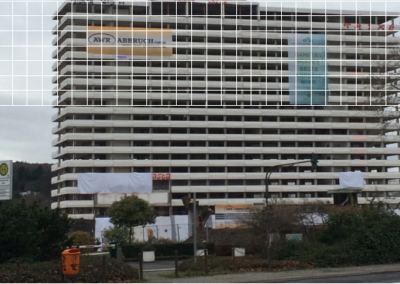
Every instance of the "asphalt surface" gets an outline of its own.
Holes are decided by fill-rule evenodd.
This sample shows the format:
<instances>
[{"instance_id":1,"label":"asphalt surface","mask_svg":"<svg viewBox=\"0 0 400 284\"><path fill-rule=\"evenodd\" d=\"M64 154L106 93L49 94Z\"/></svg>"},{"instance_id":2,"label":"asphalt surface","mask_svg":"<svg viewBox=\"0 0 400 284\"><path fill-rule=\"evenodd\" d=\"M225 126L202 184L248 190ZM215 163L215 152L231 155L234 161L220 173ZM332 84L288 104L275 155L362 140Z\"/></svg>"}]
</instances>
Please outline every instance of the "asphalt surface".
<instances>
[{"instance_id":1,"label":"asphalt surface","mask_svg":"<svg viewBox=\"0 0 400 284\"><path fill-rule=\"evenodd\" d=\"M325 278L307 279L284 282L281 283L400 283L400 272L389 272L387 273L369 274L353 276L331 277Z\"/></svg>"},{"instance_id":2,"label":"asphalt surface","mask_svg":"<svg viewBox=\"0 0 400 284\"><path fill-rule=\"evenodd\" d=\"M323 268L285 271L277 272L254 272L232 273L220 275L207 276L185 277L173 278L174 265L174 261L158 261L151 263L144 263L144 278L149 283L264 283L268 282L273 283L389 283L400 282L400 263L380 265L376 265L349 267ZM135 268L140 265L136 262L130 262Z\"/></svg>"}]
</instances>

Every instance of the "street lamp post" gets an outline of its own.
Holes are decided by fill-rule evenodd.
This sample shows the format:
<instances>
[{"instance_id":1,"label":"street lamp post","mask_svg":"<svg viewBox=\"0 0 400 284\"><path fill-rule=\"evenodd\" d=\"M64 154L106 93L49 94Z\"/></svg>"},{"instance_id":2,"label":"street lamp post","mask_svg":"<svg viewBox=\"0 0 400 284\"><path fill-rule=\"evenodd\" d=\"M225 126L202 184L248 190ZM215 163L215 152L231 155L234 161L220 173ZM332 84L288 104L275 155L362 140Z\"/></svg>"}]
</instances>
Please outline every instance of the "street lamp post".
<instances>
[{"instance_id":1,"label":"street lamp post","mask_svg":"<svg viewBox=\"0 0 400 284\"><path fill-rule=\"evenodd\" d=\"M284 164L276 165L268 169L267 173L266 171L265 182L265 193L266 207L268 207L268 203L269 185L269 180L271 175L276 169L280 168L294 166L292 165L304 163L311 162L311 160L308 160L299 162Z\"/></svg>"},{"instance_id":2,"label":"street lamp post","mask_svg":"<svg viewBox=\"0 0 400 284\"><path fill-rule=\"evenodd\" d=\"M265 220L267 228L267 251L268 267L270 271L271 269L271 255L270 251L271 247L271 229L268 223L269 219L268 215L274 213L269 211L268 205L269 185L269 180L271 175L276 169L286 167L290 167L294 165L299 164L311 162L312 164L312 170L316 171L318 162L318 156L312 152L312 156L311 160L306 160L304 161L285 164L276 165L268 169L266 173L265 180L265 201L266 199L265 216L266 220Z\"/></svg>"},{"instance_id":3,"label":"street lamp post","mask_svg":"<svg viewBox=\"0 0 400 284\"><path fill-rule=\"evenodd\" d=\"M318 162L318 157L316 154L312 153L312 159L299 162L290 163L284 164L276 165L268 169L267 173L266 171L265 182L265 192L266 208L268 207L268 203L269 185L269 180L272 173L275 170L279 168L290 167L297 164L312 162L312 170L316 171Z\"/></svg>"}]
</instances>

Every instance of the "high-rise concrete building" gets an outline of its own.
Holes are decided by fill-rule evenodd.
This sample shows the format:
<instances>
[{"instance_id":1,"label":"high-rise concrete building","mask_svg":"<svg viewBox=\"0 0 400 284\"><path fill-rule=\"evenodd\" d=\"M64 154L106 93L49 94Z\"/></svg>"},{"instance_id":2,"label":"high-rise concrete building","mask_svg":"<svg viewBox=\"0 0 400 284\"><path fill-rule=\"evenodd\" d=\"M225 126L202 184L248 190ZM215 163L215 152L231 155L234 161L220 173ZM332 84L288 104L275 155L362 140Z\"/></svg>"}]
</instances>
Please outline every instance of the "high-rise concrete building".
<instances>
[{"instance_id":1,"label":"high-rise concrete building","mask_svg":"<svg viewBox=\"0 0 400 284\"><path fill-rule=\"evenodd\" d=\"M309 159L314 152L319 156L318 172L311 172L310 162L279 169L270 178L269 197L297 203L305 201L334 201L326 191L339 188L339 171L363 171L366 183L357 201L363 204L375 195L391 203L399 203L397 173L388 170L399 166L397 158L399 148L386 146L398 142L396 134L381 138L382 123L392 118L381 114L377 98L397 92L384 85L390 81L385 75L391 68L388 52L395 41L393 34L399 30L392 22L399 15L372 11L350 11L326 9L271 7L248 1L225 1L221 2L181 1L117 2L76 1L61 3L54 18L58 24L54 27L55 63L52 70L58 73L53 82L59 86L54 91L56 108L53 146L58 148L52 156L59 161L52 169L58 173L52 181L54 202L52 208L59 207L73 218L91 218L107 215L106 210L112 202L121 198L122 194L100 195L81 195L77 188L77 173L154 172L153 194L139 195L156 207L160 215L185 214L181 197L196 192L200 205L265 205L265 172L272 166ZM288 41L292 34L326 35L325 55L329 96L324 104L291 104L289 94L293 89L290 77L290 47ZM103 32L112 31L113 35L101 38L101 44L107 45L116 42L115 33L155 33L170 40L169 46L139 51L134 45L124 44L133 52L93 51L93 29Z\"/></svg>"}]
</instances>

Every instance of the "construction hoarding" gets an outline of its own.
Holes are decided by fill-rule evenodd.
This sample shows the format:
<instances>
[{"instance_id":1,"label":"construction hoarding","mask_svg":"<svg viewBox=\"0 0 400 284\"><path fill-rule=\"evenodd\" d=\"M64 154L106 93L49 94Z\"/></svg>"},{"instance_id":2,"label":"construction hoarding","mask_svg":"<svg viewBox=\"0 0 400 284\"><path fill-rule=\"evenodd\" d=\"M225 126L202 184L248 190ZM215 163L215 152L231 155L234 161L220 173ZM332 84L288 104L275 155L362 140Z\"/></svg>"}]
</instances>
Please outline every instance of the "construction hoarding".
<instances>
[{"instance_id":1,"label":"construction hoarding","mask_svg":"<svg viewBox=\"0 0 400 284\"><path fill-rule=\"evenodd\" d=\"M245 226L244 222L249 216L251 212L252 205L215 205L216 225L216 229L227 228L235 228Z\"/></svg>"}]
</instances>

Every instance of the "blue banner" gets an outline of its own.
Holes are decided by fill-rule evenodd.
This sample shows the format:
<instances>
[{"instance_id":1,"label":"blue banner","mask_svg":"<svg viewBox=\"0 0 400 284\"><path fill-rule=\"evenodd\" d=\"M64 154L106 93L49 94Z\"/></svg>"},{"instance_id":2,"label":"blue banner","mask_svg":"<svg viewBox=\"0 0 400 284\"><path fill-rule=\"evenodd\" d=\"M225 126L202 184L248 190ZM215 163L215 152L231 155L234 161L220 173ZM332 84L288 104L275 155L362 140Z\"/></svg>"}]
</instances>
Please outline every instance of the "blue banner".
<instances>
[{"instance_id":1,"label":"blue banner","mask_svg":"<svg viewBox=\"0 0 400 284\"><path fill-rule=\"evenodd\" d=\"M318 34L288 34L288 49L289 69L289 86L290 104L311 105L323 105L328 104L329 100L327 63L326 48L326 36Z\"/></svg>"}]
</instances>

